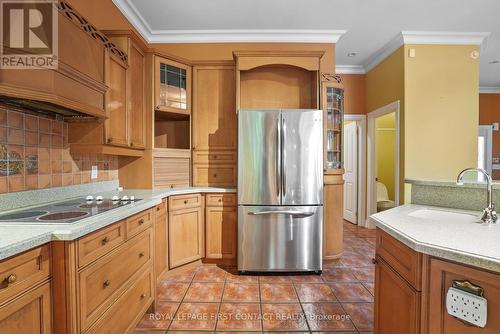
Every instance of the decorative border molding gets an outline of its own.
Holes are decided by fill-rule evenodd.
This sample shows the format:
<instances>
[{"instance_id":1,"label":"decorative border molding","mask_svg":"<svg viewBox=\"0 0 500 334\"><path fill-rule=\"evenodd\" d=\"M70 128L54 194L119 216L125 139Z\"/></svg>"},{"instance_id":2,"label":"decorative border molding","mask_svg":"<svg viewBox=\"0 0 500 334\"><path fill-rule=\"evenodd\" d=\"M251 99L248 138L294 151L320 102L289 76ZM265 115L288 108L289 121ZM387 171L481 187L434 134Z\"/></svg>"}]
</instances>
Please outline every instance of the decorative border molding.
<instances>
[{"instance_id":1,"label":"decorative border molding","mask_svg":"<svg viewBox=\"0 0 500 334\"><path fill-rule=\"evenodd\" d=\"M479 93L482 94L500 94L500 87L479 87Z\"/></svg>"},{"instance_id":2,"label":"decorative border molding","mask_svg":"<svg viewBox=\"0 0 500 334\"><path fill-rule=\"evenodd\" d=\"M337 74L325 73L321 73L321 82L334 82L339 84L343 84L343 80L341 76Z\"/></svg>"},{"instance_id":3,"label":"decorative border molding","mask_svg":"<svg viewBox=\"0 0 500 334\"><path fill-rule=\"evenodd\" d=\"M364 66L360 65L336 65L335 69L335 73L340 74L366 74L366 70L365 70Z\"/></svg>"},{"instance_id":4,"label":"decorative border molding","mask_svg":"<svg viewBox=\"0 0 500 334\"><path fill-rule=\"evenodd\" d=\"M150 27L137 9L130 0L112 0L115 5L138 31L148 43L221 43L244 42L280 42L303 43L337 43L347 30L314 30L302 29L298 30L282 29L246 29L202 30L155 30Z\"/></svg>"}]
</instances>

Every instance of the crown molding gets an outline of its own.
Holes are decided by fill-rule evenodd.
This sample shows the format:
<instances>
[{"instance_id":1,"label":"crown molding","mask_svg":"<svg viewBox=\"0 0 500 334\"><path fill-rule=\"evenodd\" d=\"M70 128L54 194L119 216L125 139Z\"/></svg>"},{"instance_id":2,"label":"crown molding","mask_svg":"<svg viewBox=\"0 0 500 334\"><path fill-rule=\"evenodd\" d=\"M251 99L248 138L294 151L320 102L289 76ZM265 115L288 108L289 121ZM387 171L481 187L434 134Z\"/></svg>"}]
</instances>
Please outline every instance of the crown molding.
<instances>
[{"instance_id":1,"label":"crown molding","mask_svg":"<svg viewBox=\"0 0 500 334\"><path fill-rule=\"evenodd\" d=\"M295 43L337 43L347 30L334 30L300 29L296 30L286 29L237 29L205 30L153 30L130 0L112 0L116 6L136 29L148 43L214 43L259 42L273 42L280 43L284 42Z\"/></svg>"},{"instance_id":2,"label":"crown molding","mask_svg":"<svg viewBox=\"0 0 500 334\"><path fill-rule=\"evenodd\" d=\"M366 70L365 70L364 66L360 65L336 65L335 69L335 73L338 74L366 74Z\"/></svg>"},{"instance_id":3,"label":"crown molding","mask_svg":"<svg viewBox=\"0 0 500 334\"><path fill-rule=\"evenodd\" d=\"M395 37L386 44L380 49L371 55L367 60L364 65L365 71L368 72L372 69L379 64L391 54L398 49L404 44L403 35L399 32Z\"/></svg>"},{"instance_id":4,"label":"crown molding","mask_svg":"<svg viewBox=\"0 0 500 334\"><path fill-rule=\"evenodd\" d=\"M479 88L479 93L482 94L500 94L500 87L484 87L484 86Z\"/></svg>"}]
</instances>

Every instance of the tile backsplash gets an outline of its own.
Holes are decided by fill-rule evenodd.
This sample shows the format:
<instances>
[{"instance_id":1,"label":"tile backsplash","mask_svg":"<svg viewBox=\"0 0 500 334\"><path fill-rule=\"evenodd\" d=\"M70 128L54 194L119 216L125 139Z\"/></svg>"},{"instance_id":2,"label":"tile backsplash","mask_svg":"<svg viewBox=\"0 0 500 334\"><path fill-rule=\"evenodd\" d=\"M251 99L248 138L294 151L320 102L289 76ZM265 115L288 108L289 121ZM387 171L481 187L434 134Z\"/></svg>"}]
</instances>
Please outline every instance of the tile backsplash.
<instances>
[{"instance_id":1,"label":"tile backsplash","mask_svg":"<svg viewBox=\"0 0 500 334\"><path fill-rule=\"evenodd\" d=\"M41 116L31 113L25 113L14 107L0 104L0 193L14 192L19 191L83 184L92 182L114 180L118 180L118 160L116 156L97 154L75 154L70 152L68 141L68 124L65 122ZM98 166L98 179L91 179L91 166Z\"/></svg>"}]
</instances>

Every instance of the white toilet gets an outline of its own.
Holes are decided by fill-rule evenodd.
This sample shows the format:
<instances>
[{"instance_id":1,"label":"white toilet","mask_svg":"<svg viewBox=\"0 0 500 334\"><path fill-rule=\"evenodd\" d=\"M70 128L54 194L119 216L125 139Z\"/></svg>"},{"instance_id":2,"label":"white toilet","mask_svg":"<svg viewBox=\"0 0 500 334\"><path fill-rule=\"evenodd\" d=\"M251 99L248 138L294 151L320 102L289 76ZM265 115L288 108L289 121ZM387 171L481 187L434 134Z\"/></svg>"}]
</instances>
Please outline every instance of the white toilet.
<instances>
[{"instance_id":1,"label":"white toilet","mask_svg":"<svg viewBox=\"0 0 500 334\"><path fill-rule=\"evenodd\" d=\"M377 185L377 212L380 212L389 209L393 208L395 204L394 201L390 200L388 194L387 187L382 183L378 181L376 181Z\"/></svg>"}]
</instances>

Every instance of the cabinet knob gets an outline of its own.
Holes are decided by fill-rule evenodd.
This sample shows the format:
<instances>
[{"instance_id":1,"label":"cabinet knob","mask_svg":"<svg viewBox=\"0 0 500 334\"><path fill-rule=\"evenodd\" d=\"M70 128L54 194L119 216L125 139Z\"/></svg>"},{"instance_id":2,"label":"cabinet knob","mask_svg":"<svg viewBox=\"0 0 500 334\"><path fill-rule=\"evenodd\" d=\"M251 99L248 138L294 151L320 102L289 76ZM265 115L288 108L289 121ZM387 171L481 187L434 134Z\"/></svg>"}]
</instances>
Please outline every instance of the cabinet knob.
<instances>
[{"instance_id":1,"label":"cabinet knob","mask_svg":"<svg viewBox=\"0 0 500 334\"><path fill-rule=\"evenodd\" d=\"M4 281L7 285L7 286L15 282L16 282L17 278L17 275L13 274L11 274L5 278Z\"/></svg>"},{"instance_id":2,"label":"cabinet knob","mask_svg":"<svg viewBox=\"0 0 500 334\"><path fill-rule=\"evenodd\" d=\"M160 109L160 106L158 104L155 108L156 110Z\"/></svg>"},{"instance_id":3,"label":"cabinet knob","mask_svg":"<svg viewBox=\"0 0 500 334\"><path fill-rule=\"evenodd\" d=\"M104 245L108 243L109 242L109 238L107 236L105 237L101 240L102 245Z\"/></svg>"},{"instance_id":4,"label":"cabinet knob","mask_svg":"<svg viewBox=\"0 0 500 334\"><path fill-rule=\"evenodd\" d=\"M146 293L145 295L144 293L140 295L140 298L143 299L146 297Z\"/></svg>"},{"instance_id":5,"label":"cabinet knob","mask_svg":"<svg viewBox=\"0 0 500 334\"><path fill-rule=\"evenodd\" d=\"M174 187L171 183L170 188L174 188Z\"/></svg>"},{"instance_id":6,"label":"cabinet knob","mask_svg":"<svg viewBox=\"0 0 500 334\"><path fill-rule=\"evenodd\" d=\"M140 252L139 255L140 259L141 258L145 256L145 253L144 252Z\"/></svg>"},{"instance_id":7,"label":"cabinet knob","mask_svg":"<svg viewBox=\"0 0 500 334\"><path fill-rule=\"evenodd\" d=\"M140 224L138 225L142 225L144 222L143 218L142 220L141 218L138 223Z\"/></svg>"},{"instance_id":8,"label":"cabinet knob","mask_svg":"<svg viewBox=\"0 0 500 334\"><path fill-rule=\"evenodd\" d=\"M217 159L217 155L214 155L214 159Z\"/></svg>"},{"instance_id":9,"label":"cabinet knob","mask_svg":"<svg viewBox=\"0 0 500 334\"><path fill-rule=\"evenodd\" d=\"M108 138L107 141L109 143L113 142L112 141L112 138Z\"/></svg>"},{"instance_id":10,"label":"cabinet knob","mask_svg":"<svg viewBox=\"0 0 500 334\"><path fill-rule=\"evenodd\" d=\"M110 281L109 280L105 280L103 283L103 288L105 288L109 286L110 286Z\"/></svg>"},{"instance_id":11,"label":"cabinet knob","mask_svg":"<svg viewBox=\"0 0 500 334\"><path fill-rule=\"evenodd\" d=\"M373 264L377 264L378 262L379 261L375 258L372 258L372 262Z\"/></svg>"},{"instance_id":12,"label":"cabinet knob","mask_svg":"<svg viewBox=\"0 0 500 334\"><path fill-rule=\"evenodd\" d=\"M222 199L220 198L219 197L218 202L222 202Z\"/></svg>"},{"instance_id":13,"label":"cabinet knob","mask_svg":"<svg viewBox=\"0 0 500 334\"><path fill-rule=\"evenodd\" d=\"M184 200L184 204L187 204L188 202L188 200Z\"/></svg>"},{"instance_id":14,"label":"cabinet knob","mask_svg":"<svg viewBox=\"0 0 500 334\"><path fill-rule=\"evenodd\" d=\"M156 211L160 211L161 208L159 207L155 208L158 210Z\"/></svg>"},{"instance_id":15,"label":"cabinet knob","mask_svg":"<svg viewBox=\"0 0 500 334\"><path fill-rule=\"evenodd\" d=\"M133 141L132 143L131 141L130 146L133 147L134 145Z\"/></svg>"},{"instance_id":16,"label":"cabinet knob","mask_svg":"<svg viewBox=\"0 0 500 334\"><path fill-rule=\"evenodd\" d=\"M216 178L217 176L217 174L213 174L213 177Z\"/></svg>"}]
</instances>

